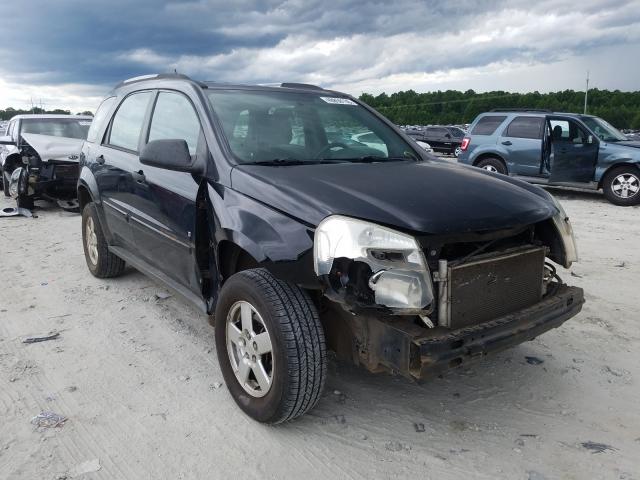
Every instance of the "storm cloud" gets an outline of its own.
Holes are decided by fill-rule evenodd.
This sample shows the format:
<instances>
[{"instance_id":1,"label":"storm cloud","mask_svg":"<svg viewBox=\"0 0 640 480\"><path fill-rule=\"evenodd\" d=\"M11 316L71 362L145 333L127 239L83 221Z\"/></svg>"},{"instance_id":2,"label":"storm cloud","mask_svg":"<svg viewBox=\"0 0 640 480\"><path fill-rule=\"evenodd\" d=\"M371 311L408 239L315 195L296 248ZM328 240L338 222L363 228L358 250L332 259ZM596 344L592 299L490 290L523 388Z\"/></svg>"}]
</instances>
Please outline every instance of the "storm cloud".
<instances>
[{"instance_id":1,"label":"storm cloud","mask_svg":"<svg viewBox=\"0 0 640 480\"><path fill-rule=\"evenodd\" d=\"M579 89L586 70L591 70L596 87L638 90L640 41L640 1L475 1L441 2L402 0L391 2L340 0L329 2L295 0L289 1L133 1L24 0L20 2L3 2L3 23L13 27L0 29L0 105L41 97L48 106L96 108L94 103L116 82L140 74L175 70L202 79L227 82L268 83L284 81L310 82L352 93L390 91L407 88L426 90L453 88L487 90L499 88L512 91Z\"/></svg>"}]
</instances>

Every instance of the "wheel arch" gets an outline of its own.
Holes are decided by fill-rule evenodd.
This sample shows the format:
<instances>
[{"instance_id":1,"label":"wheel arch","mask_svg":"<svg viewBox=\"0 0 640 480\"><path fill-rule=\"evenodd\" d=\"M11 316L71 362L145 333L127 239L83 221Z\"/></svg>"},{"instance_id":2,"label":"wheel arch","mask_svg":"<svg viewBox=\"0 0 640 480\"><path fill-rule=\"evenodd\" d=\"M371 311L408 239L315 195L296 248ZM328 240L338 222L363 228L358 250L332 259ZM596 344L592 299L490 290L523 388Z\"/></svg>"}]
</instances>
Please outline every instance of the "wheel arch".
<instances>
[{"instance_id":1,"label":"wheel arch","mask_svg":"<svg viewBox=\"0 0 640 480\"><path fill-rule=\"evenodd\" d=\"M13 153L9 155L8 155L4 161L4 162L2 166L3 171L5 167L8 166L11 168L14 168L15 164L20 163L21 159L21 157L19 153Z\"/></svg>"},{"instance_id":2,"label":"wheel arch","mask_svg":"<svg viewBox=\"0 0 640 480\"><path fill-rule=\"evenodd\" d=\"M623 167L627 166L636 169L640 174L640 164L637 162L623 161L610 165L607 169L603 171L598 182L598 187L599 189L603 188L603 184L604 180L609 173L616 168Z\"/></svg>"},{"instance_id":3,"label":"wheel arch","mask_svg":"<svg viewBox=\"0 0 640 480\"><path fill-rule=\"evenodd\" d=\"M221 275L221 282L222 284L230 277L234 274L244 270L255 268L259 267L259 262L255 259L253 255L236 243L231 240L226 239L219 242L217 248L217 255L219 267Z\"/></svg>"}]
</instances>

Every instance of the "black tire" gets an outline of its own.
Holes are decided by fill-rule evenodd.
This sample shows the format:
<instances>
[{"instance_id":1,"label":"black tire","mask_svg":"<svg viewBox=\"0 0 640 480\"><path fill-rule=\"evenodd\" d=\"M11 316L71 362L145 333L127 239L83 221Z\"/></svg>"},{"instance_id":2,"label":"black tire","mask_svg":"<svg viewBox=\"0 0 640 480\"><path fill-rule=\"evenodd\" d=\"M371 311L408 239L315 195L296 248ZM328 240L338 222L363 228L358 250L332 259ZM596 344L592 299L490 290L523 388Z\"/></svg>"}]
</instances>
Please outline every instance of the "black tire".
<instances>
[{"instance_id":1,"label":"black tire","mask_svg":"<svg viewBox=\"0 0 640 480\"><path fill-rule=\"evenodd\" d=\"M91 273L98 278L107 278L116 277L122 274L125 268L125 261L108 251L108 245L103 233L95 204L91 202L84 207L82 214L82 233L84 254L87 265ZM89 252L87 226L88 222L92 222L96 242L97 260L93 261Z\"/></svg>"},{"instance_id":2,"label":"black tire","mask_svg":"<svg viewBox=\"0 0 640 480\"><path fill-rule=\"evenodd\" d=\"M603 179L602 186L605 197L612 203L619 206L631 206L640 204L640 169L634 166L628 165L623 165L618 167L613 168L606 173ZM622 196L625 189L627 193L627 198ZM632 190L635 186L636 190L634 193ZM623 182L627 182L626 188Z\"/></svg>"},{"instance_id":3,"label":"black tire","mask_svg":"<svg viewBox=\"0 0 640 480\"><path fill-rule=\"evenodd\" d=\"M9 186L9 181L3 169L2 174L2 182L4 194L5 197L10 197Z\"/></svg>"},{"instance_id":4,"label":"black tire","mask_svg":"<svg viewBox=\"0 0 640 480\"><path fill-rule=\"evenodd\" d=\"M507 170L506 166L502 160L498 158L492 157L488 157L478 162L476 166L480 168L494 172L494 173L507 174Z\"/></svg>"},{"instance_id":5,"label":"black tire","mask_svg":"<svg viewBox=\"0 0 640 480\"><path fill-rule=\"evenodd\" d=\"M313 408L320 399L324 386L326 374L326 350L324 334L317 311L308 293L296 286L277 279L265 269L252 269L240 272L229 278L222 288L215 313L215 335L218 358L226 384L235 402L251 418L264 423L275 424L295 419ZM227 319L234 305L243 301L249 303L259 314L271 338L273 370L270 387L264 396L258 397L249 394L241 384L234 373L227 344Z\"/></svg>"},{"instance_id":6,"label":"black tire","mask_svg":"<svg viewBox=\"0 0 640 480\"><path fill-rule=\"evenodd\" d=\"M18 208L22 208L26 209L31 210L34 208L34 199L32 196L24 195L20 195L17 199L17 204Z\"/></svg>"}]
</instances>

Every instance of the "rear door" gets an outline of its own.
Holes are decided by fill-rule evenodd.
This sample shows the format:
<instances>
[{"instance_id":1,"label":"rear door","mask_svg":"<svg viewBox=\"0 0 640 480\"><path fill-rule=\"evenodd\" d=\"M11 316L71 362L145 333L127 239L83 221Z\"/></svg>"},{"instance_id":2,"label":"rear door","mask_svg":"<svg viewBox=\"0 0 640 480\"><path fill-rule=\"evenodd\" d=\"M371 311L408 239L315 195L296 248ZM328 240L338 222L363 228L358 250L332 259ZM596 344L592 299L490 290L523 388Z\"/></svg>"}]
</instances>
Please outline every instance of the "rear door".
<instances>
[{"instance_id":1,"label":"rear door","mask_svg":"<svg viewBox=\"0 0 640 480\"><path fill-rule=\"evenodd\" d=\"M550 117L549 122L549 127L551 134L551 150L549 183L587 183L593 181L596 166L599 144L596 138L586 129L572 118Z\"/></svg>"},{"instance_id":2,"label":"rear door","mask_svg":"<svg viewBox=\"0 0 640 480\"><path fill-rule=\"evenodd\" d=\"M129 222L131 214L131 205L140 187L134 176L134 172L138 169L138 154L143 124L148 113L153 95L153 91L142 91L128 95L121 103L112 118L103 144L96 148L94 155L94 174L102 200L106 222L109 230L113 234L112 244L123 247L130 251L135 251L135 244Z\"/></svg>"},{"instance_id":3,"label":"rear door","mask_svg":"<svg viewBox=\"0 0 640 480\"><path fill-rule=\"evenodd\" d=\"M195 254L196 203L199 185L197 178L190 173L172 171L138 163L135 175L137 186L134 197L131 201L131 224L138 252L147 262L181 284L197 293L201 293L201 288ZM192 156L200 157L203 162L208 153L199 118L193 105L186 95L173 91L160 91L157 96L147 129L147 141L166 139L182 139L186 141Z\"/></svg>"},{"instance_id":4,"label":"rear door","mask_svg":"<svg viewBox=\"0 0 640 480\"><path fill-rule=\"evenodd\" d=\"M504 129L501 136L498 138L498 142L507 153L507 161L510 173L527 176L540 176L542 156L542 137L544 130L544 117L528 116L516 116Z\"/></svg>"}]
</instances>

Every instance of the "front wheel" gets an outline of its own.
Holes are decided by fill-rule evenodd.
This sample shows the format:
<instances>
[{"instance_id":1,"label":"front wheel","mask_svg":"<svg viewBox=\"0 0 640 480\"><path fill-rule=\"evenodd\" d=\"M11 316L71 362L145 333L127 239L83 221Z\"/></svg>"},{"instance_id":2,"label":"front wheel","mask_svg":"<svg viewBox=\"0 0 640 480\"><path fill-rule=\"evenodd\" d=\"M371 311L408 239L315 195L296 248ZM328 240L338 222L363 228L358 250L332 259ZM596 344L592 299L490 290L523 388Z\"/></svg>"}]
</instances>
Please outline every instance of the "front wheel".
<instances>
[{"instance_id":1,"label":"front wheel","mask_svg":"<svg viewBox=\"0 0 640 480\"><path fill-rule=\"evenodd\" d=\"M320 398L326 377L326 349L323 329L316 309L308 294L297 286L278 280L265 269L253 269L240 272L229 278L222 288L215 313L215 335L217 354L225 382L235 402L248 415L259 422L276 424L297 418L313 408Z\"/></svg>"},{"instance_id":2,"label":"front wheel","mask_svg":"<svg viewBox=\"0 0 640 480\"><path fill-rule=\"evenodd\" d=\"M18 208L22 208L30 210L33 210L34 206L34 198L35 197L23 194L18 196L17 201L17 206Z\"/></svg>"},{"instance_id":3,"label":"front wheel","mask_svg":"<svg viewBox=\"0 0 640 480\"><path fill-rule=\"evenodd\" d=\"M607 172L603 180L603 191L605 196L611 203L621 206L631 206L640 204L640 171L637 167L624 165L614 168Z\"/></svg>"},{"instance_id":4,"label":"front wheel","mask_svg":"<svg viewBox=\"0 0 640 480\"><path fill-rule=\"evenodd\" d=\"M10 173L8 173L3 170L2 173L2 182L4 194L5 197L10 197L9 184L10 177Z\"/></svg>"}]
</instances>

